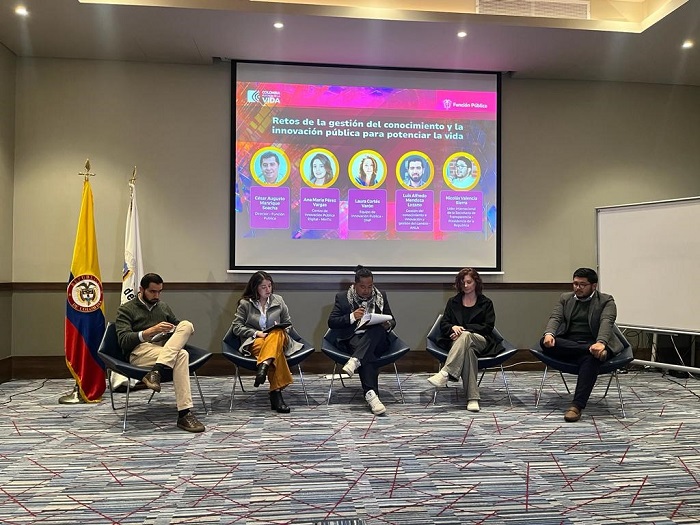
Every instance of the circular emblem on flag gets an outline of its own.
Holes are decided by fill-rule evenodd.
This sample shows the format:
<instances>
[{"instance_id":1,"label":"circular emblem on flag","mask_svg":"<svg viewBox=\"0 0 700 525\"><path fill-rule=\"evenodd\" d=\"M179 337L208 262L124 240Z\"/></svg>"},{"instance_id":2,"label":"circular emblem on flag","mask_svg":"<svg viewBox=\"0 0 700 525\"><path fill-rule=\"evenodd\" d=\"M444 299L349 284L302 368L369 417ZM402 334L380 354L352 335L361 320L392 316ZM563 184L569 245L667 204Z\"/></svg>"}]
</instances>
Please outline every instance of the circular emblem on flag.
<instances>
[{"instance_id":1,"label":"circular emblem on flag","mask_svg":"<svg viewBox=\"0 0 700 525\"><path fill-rule=\"evenodd\" d=\"M102 283L93 275L86 274L74 278L69 284L67 290L67 299L72 308L79 312L86 313L93 312L101 307L103 299Z\"/></svg>"}]
</instances>

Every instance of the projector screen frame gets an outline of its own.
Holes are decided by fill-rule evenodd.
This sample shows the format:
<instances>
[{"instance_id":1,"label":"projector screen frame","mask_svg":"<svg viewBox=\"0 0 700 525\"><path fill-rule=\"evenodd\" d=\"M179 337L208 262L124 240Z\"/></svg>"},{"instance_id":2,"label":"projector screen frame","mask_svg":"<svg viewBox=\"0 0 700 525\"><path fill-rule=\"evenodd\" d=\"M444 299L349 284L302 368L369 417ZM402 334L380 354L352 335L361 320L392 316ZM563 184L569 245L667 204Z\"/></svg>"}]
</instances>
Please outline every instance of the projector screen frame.
<instances>
[{"instance_id":1,"label":"projector screen frame","mask_svg":"<svg viewBox=\"0 0 700 525\"><path fill-rule=\"evenodd\" d=\"M304 275L309 274L335 275L344 274L354 269L357 264L367 264L361 253L348 264L290 266L281 262L277 264L264 263L258 264L236 264L236 223L237 139L236 101L237 69L238 64L243 64L322 68L339 68L345 70L372 70L388 72L395 71L407 73L460 75L465 74L492 76L495 84L496 111L495 122L495 226L492 230L495 236L495 264L487 266L473 265L480 273L498 275L503 274L502 267L501 188L502 183L501 170L501 118L502 72L454 69L412 68L283 61L267 61L231 59L231 95L230 182L229 243L229 268L226 273L238 274L263 269L279 273ZM368 264L374 273L388 275L450 275L470 264L467 260L465 265L444 266L399 266Z\"/></svg>"}]
</instances>

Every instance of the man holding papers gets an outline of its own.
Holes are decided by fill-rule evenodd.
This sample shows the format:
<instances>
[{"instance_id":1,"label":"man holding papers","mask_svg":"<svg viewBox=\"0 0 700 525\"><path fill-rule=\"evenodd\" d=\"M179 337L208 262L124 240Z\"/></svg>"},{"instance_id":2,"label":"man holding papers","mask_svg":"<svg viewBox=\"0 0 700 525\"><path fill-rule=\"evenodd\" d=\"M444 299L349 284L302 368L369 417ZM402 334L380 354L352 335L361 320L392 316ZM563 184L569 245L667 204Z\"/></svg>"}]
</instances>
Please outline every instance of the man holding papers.
<instances>
[{"instance_id":1,"label":"man holding papers","mask_svg":"<svg viewBox=\"0 0 700 525\"><path fill-rule=\"evenodd\" d=\"M328 327L337 331L337 344L342 349L346 349L351 356L342 369L349 377L358 371L366 401L374 415L383 414L386 410L378 395L378 369L375 365L376 360L389 348L388 332L394 328L396 324L386 294L374 287L372 271L362 266L358 266L355 271L354 283L347 291L336 294L335 303L328 320Z\"/></svg>"}]
</instances>

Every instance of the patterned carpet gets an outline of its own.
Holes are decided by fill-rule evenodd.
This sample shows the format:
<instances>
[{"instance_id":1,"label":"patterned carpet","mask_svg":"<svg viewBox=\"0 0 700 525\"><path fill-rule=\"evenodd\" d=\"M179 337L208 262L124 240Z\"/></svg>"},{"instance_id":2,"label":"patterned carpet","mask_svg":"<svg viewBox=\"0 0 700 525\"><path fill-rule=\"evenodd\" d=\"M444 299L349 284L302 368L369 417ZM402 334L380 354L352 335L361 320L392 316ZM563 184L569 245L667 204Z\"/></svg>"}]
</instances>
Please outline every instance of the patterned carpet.
<instances>
[{"instance_id":1,"label":"patterned carpet","mask_svg":"<svg viewBox=\"0 0 700 525\"><path fill-rule=\"evenodd\" d=\"M482 412L467 413L463 395L458 398L456 388L440 392L436 407L425 374L401 375L406 404L400 404L393 375L385 374L380 381L388 415L374 418L361 399L357 378L345 382L349 387L334 392L332 405L325 404L329 381L321 375L306 377L311 406L306 407L300 384L292 385L284 397L294 410L288 416L270 412L266 391L253 391L251 376L244 381L248 392L237 396L233 411L228 411L232 378L213 377L200 378L210 414L195 406L208 431L193 435L175 428L174 398L170 384L147 405L147 392L133 393L127 433L121 433L121 412L112 412L108 397L99 405L58 405L57 398L71 388L70 380L14 381L0 385L2 435L0 439L0 522L4 524L312 524L456 524L699 523L700 517L700 384L697 380L676 381L653 372L631 373L620 376L628 417L622 419L615 391L600 401L606 382L601 380L580 423L566 424L561 417L569 399L558 375L549 376L540 408L534 409L534 393L542 374L535 372L508 372L514 405L511 409L499 374L488 372L482 384Z\"/></svg>"}]
</instances>

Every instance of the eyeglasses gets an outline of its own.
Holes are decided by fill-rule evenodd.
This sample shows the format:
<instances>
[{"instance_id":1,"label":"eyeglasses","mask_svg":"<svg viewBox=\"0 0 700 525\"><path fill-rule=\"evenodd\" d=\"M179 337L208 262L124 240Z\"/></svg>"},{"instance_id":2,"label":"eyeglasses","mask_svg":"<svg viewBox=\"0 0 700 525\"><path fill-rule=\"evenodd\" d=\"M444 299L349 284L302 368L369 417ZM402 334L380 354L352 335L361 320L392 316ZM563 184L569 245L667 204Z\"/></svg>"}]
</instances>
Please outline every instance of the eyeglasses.
<instances>
[{"instance_id":1,"label":"eyeglasses","mask_svg":"<svg viewBox=\"0 0 700 525\"><path fill-rule=\"evenodd\" d=\"M578 282L574 282L572 283L574 288L585 288L591 285L593 283L584 283Z\"/></svg>"},{"instance_id":2,"label":"eyeglasses","mask_svg":"<svg viewBox=\"0 0 700 525\"><path fill-rule=\"evenodd\" d=\"M462 169L468 168L466 164L457 163L456 166L457 168Z\"/></svg>"}]
</instances>

